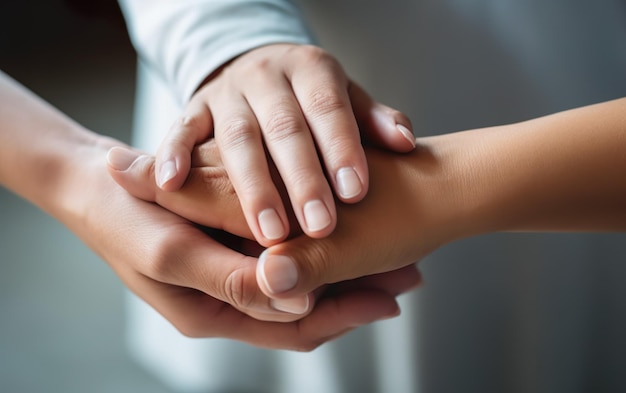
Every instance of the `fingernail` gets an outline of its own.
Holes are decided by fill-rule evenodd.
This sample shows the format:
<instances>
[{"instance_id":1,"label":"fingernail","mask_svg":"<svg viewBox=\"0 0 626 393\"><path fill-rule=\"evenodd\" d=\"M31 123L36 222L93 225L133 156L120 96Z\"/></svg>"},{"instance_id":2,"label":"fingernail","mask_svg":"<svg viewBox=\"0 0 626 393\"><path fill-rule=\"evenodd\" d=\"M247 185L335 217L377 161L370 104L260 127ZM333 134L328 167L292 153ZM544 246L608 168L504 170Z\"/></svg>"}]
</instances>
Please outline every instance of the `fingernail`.
<instances>
[{"instance_id":1,"label":"fingernail","mask_svg":"<svg viewBox=\"0 0 626 393\"><path fill-rule=\"evenodd\" d=\"M259 226L264 237L269 240L275 240L283 237L285 232L282 222L280 218L275 209L269 208L264 210L259 213L258 218Z\"/></svg>"},{"instance_id":2,"label":"fingernail","mask_svg":"<svg viewBox=\"0 0 626 393\"><path fill-rule=\"evenodd\" d=\"M261 277L261 279L269 291L273 294L285 292L295 287L298 280L298 272L295 263L290 257L279 255L268 255L266 249L259 257L259 264L257 271Z\"/></svg>"},{"instance_id":3,"label":"fingernail","mask_svg":"<svg viewBox=\"0 0 626 393\"><path fill-rule=\"evenodd\" d=\"M360 179L354 169L349 167L340 168L337 172L336 179L338 188L338 192L340 196L346 199L354 197L360 194L362 190L362 187Z\"/></svg>"},{"instance_id":4,"label":"fingernail","mask_svg":"<svg viewBox=\"0 0 626 393\"><path fill-rule=\"evenodd\" d=\"M159 172L158 181L158 187L162 187L170 180L176 175L177 171L176 164L174 160L170 159L162 164Z\"/></svg>"},{"instance_id":5,"label":"fingernail","mask_svg":"<svg viewBox=\"0 0 626 393\"><path fill-rule=\"evenodd\" d=\"M329 213L326 207L321 200L314 200L306 203L303 210L306 224L308 230L312 232L316 232L321 230L329 226L331 222L331 218Z\"/></svg>"},{"instance_id":6,"label":"fingernail","mask_svg":"<svg viewBox=\"0 0 626 393\"><path fill-rule=\"evenodd\" d=\"M123 171L127 170L140 155L140 154L128 149L119 147L114 147L108 151L106 158L108 165L115 169L119 171Z\"/></svg>"},{"instance_id":7,"label":"fingernail","mask_svg":"<svg viewBox=\"0 0 626 393\"><path fill-rule=\"evenodd\" d=\"M273 308L279 311L285 312L298 315L303 314L307 312L309 307L309 296L300 297L289 299L271 299L270 303Z\"/></svg>"},{"instance_id":8,"label":"fingernail","mask_svg":"<svg viewBox=\"0 0 626 393\"><path fill-rule=\"evenodd\" d=\"M414 148L416 145L415 137L414 135L408 128L401 124L397 124L396 127L401 133L405 139L407 139L411 144Z\"/></svg>"}]
</instances>

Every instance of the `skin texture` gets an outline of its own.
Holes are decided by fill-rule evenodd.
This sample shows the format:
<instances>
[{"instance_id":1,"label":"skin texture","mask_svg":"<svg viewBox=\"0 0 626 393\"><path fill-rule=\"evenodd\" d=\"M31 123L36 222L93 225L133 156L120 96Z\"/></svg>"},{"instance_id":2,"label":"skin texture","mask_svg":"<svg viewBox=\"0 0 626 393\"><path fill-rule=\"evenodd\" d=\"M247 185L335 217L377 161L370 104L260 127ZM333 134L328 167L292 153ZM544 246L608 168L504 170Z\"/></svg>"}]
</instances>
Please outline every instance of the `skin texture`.
<instances>
[{"instance_id":1,"label":"skin texture","mask_svg":"<svg viewBox=\"0 0 626 393\"><path fill-rule=\"evenodd\" d=\"M112 147L124 148L121 142L100 136L80 126L4 74L0 74L0 184L33 203L63 223L110 265L127 287L157 310L184 334L193 337L222 337L240 340L262 347L308 350L364 324L398 315L399 311L395 296L419 284L420 276L413 265L401 271L358 279L327 294L320 290L292 301L282 301L282 307L294 311L294 302L298 313L279 311L275 306L281 300L273 300L257 291L250 297L245 283L252 282L256 291L255 269L259 247L256 243L237 241L240 252L224 245L230 239L214 231L208 231L194 223L156 204L136 198L117 185L107 173L107 153ZM203 214L214 217L214 225L220 230L219 223L236 233L251 235L242 217L236 224L236 215L228 210L233 195L225 189L215 198L218 202ZM317 307L301 307L310 295L312 305L315 295ZM233 214L233 224L222 214ZM152 185L154 176L150 173Z\"/></svg>"},{"instance_id":2,"label":"skin texture","mask_svg":"<svg viewBox=\"0 0 626 393\"><path fill-rule=\"evenodd\" d=\"M360 88L349 79L335 58L320 48L307 45L277 44L260 47L242 55L213 73L197 91L162 143L156 155L155 179L162 190L175 191L181 187L189 172L191 152L194 146L214 136L226 170L238 195L248 224L258 242L267 246L285 239L290 231L290 214L295 217L301 229L310 237L321 238L331 233L336 225L335 195L342 203L354 203L363 199L369 187L368 168L360 139L372 139L391 150L405 152L414 149L410 120L400 112L375 102ZM270 166L275 166L289 198L281 198L280 192L271 180ZM370 132L363 136L359 135L359 127Z\"/></svg>"},{"instance_id":3,"label":"skin texture","mask_svg":"<svg viewBox=\"0 0 626 393\"><path fill-rule=\"evenodd\" d=\"M619 99L515 124L418 139L418 149L404 155L392 154L370 148L365 149L370 171L371 187L367 197L356 205L338 204L338 226L330 236L319 240L300 235L268 248L256 264L256 281L264 294L275 299L297 299L329 284L406 268L437 248L458 239L499 231L626 231L626 184L623 180L626 160L623 149L626 144L626 99ZM210 208L205 199L207 185L214 181L191 174L177 196L157 189L152 182L149 168L154 162L153 158L143 156L146 166L132 166L126 171L110 171L116 181L136 196L153 201L192 220L210 225L202 216ZM198 169L218 166L215 147L208 143L195 151L195 165Z\"/></svg>"}]
</instances>

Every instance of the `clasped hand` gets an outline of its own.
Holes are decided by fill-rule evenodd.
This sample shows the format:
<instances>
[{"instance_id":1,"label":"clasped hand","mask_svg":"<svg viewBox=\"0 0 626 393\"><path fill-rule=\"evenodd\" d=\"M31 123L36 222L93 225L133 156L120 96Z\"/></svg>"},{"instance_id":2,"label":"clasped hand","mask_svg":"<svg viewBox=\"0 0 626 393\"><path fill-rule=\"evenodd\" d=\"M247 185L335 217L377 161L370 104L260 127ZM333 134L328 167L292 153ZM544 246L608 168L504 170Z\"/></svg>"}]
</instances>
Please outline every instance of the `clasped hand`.
<instances>
[{"instance_id":1,"label":"clasped hand","mask_svg":"<svg viewBox=\"0 0 626 393\"><path fill-rule=\"evenodd\" d=\"M427 224L429 214L419 211L420 204L410 198L415 194L404 188L416 181L402 164L430 160L424 152L401 155L366 148L372 187L367 197L357 205L338 204L338 225L332 234L322 239L313 239L294 229L287 241L270 247L261 254L242 213L239 201L221 161L214 140L198 146L192 154L191 170L185 183L177 192L162 191L154 180L155 158L129 149L117 147L108 152L109 171L113 178L132 195L148 202L154 202L182 218L176 225L189 234L183 237L180 232L162 248L172 250L145 270L149 291L139 294L183 332L191 336L218 336L229 337L268 347L310 349L360 325L397 315L399 311L395 297L419 284L420 276L413 263L439 245L435 238L422 237L417 243L414 217ZM199 230L198 225L222 230L231 234L229 248ZM168 248L179 239L181 244Z\"/></svg>"},{"instance_id":2,"label":"clasped hand","mask_svg":"<svg viewBox=\"0 0 626 393\"><path fill-rule=\"evenodd\" d=\"M345 253L346 241L335 227L339 213L335 205L353 204L364 199L369 187L368 167L361 143L361 137L397 151L409 151L415 146L409 119L400 112L372 100L358 85L348 79L337 60L320 48L304 45L278 44L258 48L240 56L211 75L189 101L183 113L163 141L155 157L141 156L131 150L115 149L109 153L109 169L114 179L135 197L156 203L184 222L163 224L163 237L147 261L134 268L147 283L141 290L126 276L127 285L187 335L230 337L267 347L312 348L359 325L398 314L395 296L417 285L420 279L416 268L351 270L344 259L358 256ZM367 242L368 236L349 236L350 243ZM326 238L322 243L306 243L313 238ZM360 134L359 129L374 131ZM354 225L346 219L346 227ZM174 225L182 228L174 233Z\"/></svg>"}]
</instances>

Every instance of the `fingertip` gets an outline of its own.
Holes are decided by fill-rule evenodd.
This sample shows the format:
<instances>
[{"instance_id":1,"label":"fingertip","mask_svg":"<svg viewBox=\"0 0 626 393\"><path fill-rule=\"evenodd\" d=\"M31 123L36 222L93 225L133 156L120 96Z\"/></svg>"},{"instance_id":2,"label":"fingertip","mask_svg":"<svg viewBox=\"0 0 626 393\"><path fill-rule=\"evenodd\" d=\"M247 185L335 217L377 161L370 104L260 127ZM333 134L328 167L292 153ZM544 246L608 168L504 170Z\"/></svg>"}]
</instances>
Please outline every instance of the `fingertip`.
<instances>
[{"instance_id":1,"label":"fingertip","mask_svg":"<svg viewBox=\"0 0 626 393\"><path fill-rule=\"evenodd\" d=\"M190 159L188 155L182 154L172 155L168 158L162 161L157 158L157 162L155 172L156 184L162 190L171 192L180 189L186 180L190 169Z\"/></svg>"},{"instance_id":2,"label":"fingertip","mask_svg":"<svg viewBox=\"0 0 626 393\"><path fill-rule=\"evenodd\" d=\"M379 147L385 148L398 153L406 153L415 149L416 145L416 140L413 132L413 128L410 120L406 115L399 111L379 103L375 103L371 108L368 116L365 116L366 120L363 125L364 138L372 142Z\"/></svg>"},{"instance_id":3,"label":"fingertip","mask_svg":"<svg viewBox=\"0 0 626 393\"><path fill-rule=\"evenodd\" d=\"M294 260L290 256L271 254L268 248L267 249L261 253L258 260L256 272L257 282L262 291L269 297L283 293L295 288L298 283L298 269Z\"/></svg>"},{"instance_id":4,"label":"fingertip","mask_svg":"<svg viewBox=\"0 0 626 393\"><path fill-rule=\"evenodd\" d=\"M325 203L320 199L315 199L307 202L303 205L302 212L302 218L303 222L301 223L303 230L309 237L319 239L327 236L332 233L336 225L336 211L334 203Z\"/></svg>"},{"instance_id":5,"label":"fingertip","mask_svg":"<svg viewBox=\"0 0 626 393\"><path fill-rule=\"evenodd\" d=\"M168 183L175 177L178 171L175 159L169 159L161 163L157 168L156 176L157 184L161 189L166 190L168 188L172 189L172 186L168 187Z\"/></svg>"},{"instance_id":6,"label":"fingertip","mask_svg":"<svg viewBox=\"0 0 626 393\"><path fill-rule=\"evenodd\" d=\"M131 149L123 147L114 147L108 151L106 159L107 161L107 168L114 181L132 195L141 199L153 201L155 189L153 180L154 158Z\"/></svg>"},{"instance_id":7,"label":"fingertip","mask_svg":"<svg viewBox=\"0 0 626 393\"><path fill-rule=\"evenodd\" d=\"M284 226L280 217L276 210L272 208L268 208L260 212L258 216L259 220L259 224L262 232L265 238L270 241L273 241L281 239L286 236L286 232Z\"/></svg>"},{"instance_id":8,"label":"fingertip","mask_svg":"<svg viewBox=\"0 0 626 393\"><path fill-rule=\"evenodd\" d=\"M363 180L354 167L342 167L337 171L335 179L336 189L337 196L345 203L355 203L363 199L367 191L367 182Z\"/></svg>"},{"instance_id":9,"label":"fingertip","mask_svg":"<svg viewBox=\"0 0 626 393\"><path fill-rule=\"evenodd\" d=\"M285 312L290 314L299 315L303 315L307 313L311 310L311 294L306 294L308 295L294 297L292 298L278 299L270 298L270 306L274 309L278 311Z\"/></svg>"},{"instance_id":10,"label":"fingertip","mask_svg":"<svg viewBox=\"0 0 626 393\"><path fill-rule=\"evenodd\" d=\"M381 104L376 105L376 111L378 114L378 118L382 120L381 125L383 129L381 137L383 147L385 147L397 152L406 153L415 149L416 145L416 140L413 131L412 125L408 117L401 112ZM383 120L380 118L387 118Z\"/></svg>"},{"instance_id":11,"label":"fingertip","mask_svg":"<svg viewBox=\"0 0 626 393\"><path fill-rule=\"evenodd\" d=\"M270 299L269 304L274 310L296 315L305 315L311 311L315 302L315 297L313 293L300 294L289 297L283 297L279 295L294 289L298 283L298 271L295 262L290 257L282 255L271 255L267 249L259 256L256 272L257 283L262 292Z\"/></svg>"},{"instance_id":12,"label":"fingertip","mask_svg":"<svg viewBox=\"0 0 626 393\"><path fill-rule=\"evenodd\" d=\"M413 132L409 128L403 124L397 123L396 128L397 130L406 141L398 141L398 145L397 148L399 152L408 152L414 150L416 146L416 139Z\"/></svg>"},{"instance_id":13,"label":"fingertip","mask_svg":"<svg viewBox=\"0 0 626 393\"><path fill-rule=\"evenodd\" d=\"M112 148L108 151L106 156L107 166L111 169L115 171L125 171L129 169L132 165L132 164L142 155L132 150L121 146L117 146Z\"/></svg>"}]
</instances>

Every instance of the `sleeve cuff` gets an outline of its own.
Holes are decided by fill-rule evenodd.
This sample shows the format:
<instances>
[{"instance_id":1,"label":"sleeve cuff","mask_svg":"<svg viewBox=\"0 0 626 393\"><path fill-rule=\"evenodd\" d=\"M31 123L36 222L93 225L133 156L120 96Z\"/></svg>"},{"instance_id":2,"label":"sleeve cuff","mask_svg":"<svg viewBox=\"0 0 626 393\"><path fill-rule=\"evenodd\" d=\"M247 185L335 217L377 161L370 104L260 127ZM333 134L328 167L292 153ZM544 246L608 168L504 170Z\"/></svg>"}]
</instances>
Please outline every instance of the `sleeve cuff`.
<instances>
[{"instance_id":1,"label":"sleeve cuff","mask_svg":"<svg viewBox=\"0 0 626 393\"><path fill-rule=\"evenodd\" d=\"M127 22L131 39L142 61L158 72L172 90L180 104L187 102L205 78L222 65L241 54L258 47L276 43L313 44L314 40L294 4L285 0L119 0Z\"/></svg>"}]
</instances>

